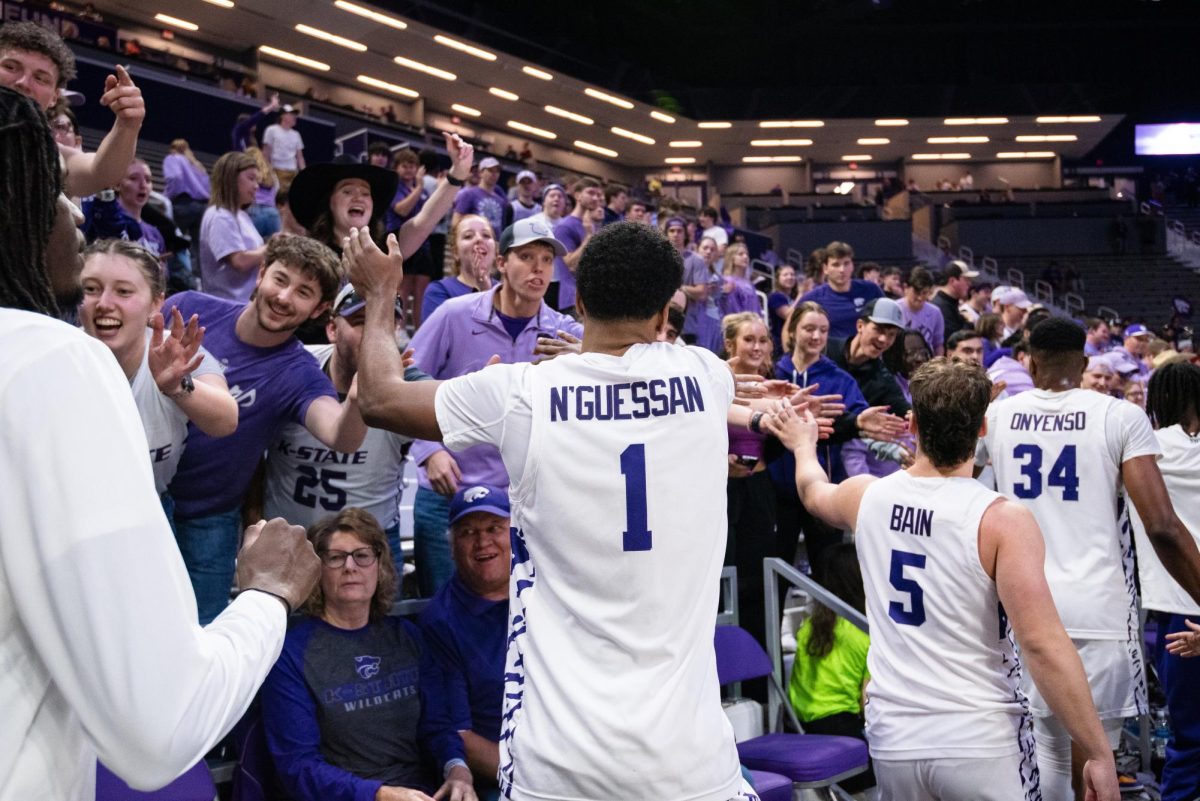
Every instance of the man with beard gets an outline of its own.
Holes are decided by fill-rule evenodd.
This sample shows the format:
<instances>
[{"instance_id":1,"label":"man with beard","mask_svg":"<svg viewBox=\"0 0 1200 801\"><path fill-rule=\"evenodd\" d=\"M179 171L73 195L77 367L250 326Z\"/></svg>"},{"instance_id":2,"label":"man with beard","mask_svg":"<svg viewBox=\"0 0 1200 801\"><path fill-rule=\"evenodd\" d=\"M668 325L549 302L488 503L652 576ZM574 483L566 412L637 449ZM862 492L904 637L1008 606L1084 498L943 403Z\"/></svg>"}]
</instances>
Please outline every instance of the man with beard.
<instances>
[{"instance_id":1,"label":"man with beard","mask_svg":"<svg viewBox=\"0 0 1200 801\"><path fill-rule=\"evenodd\" d=\"M186 320L197 313L206 325L205 347L223 364L231 392L239 404L239 426L233 435L216 441L189 425L188 445L168 491L174 502L176 537L195 590L201 624L209 623L227 604L241 524L241 507L261 455L284 422L301 423L322 445L342 453L354 453L367 433L352 390L341 404L332 382L294 335L301 324L325 314L338 289L339 274L337 259L329 248L311 239L289 236L274 238L268 246L252 300L244 305L194 292L174 294L164 306L164 315L177 307ZM189 391L189 381L185 378L181 391Z\"/></svg>"}]
</instances>

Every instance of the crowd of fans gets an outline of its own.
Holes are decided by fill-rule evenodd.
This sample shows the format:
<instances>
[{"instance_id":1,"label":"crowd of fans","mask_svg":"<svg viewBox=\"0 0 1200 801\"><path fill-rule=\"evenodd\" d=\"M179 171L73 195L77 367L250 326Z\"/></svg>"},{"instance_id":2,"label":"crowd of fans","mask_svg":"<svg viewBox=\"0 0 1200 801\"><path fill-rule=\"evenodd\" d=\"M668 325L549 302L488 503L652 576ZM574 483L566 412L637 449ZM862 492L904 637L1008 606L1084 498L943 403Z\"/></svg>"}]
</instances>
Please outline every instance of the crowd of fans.
<instances>
[{"instance_id":1,"label":"crowd of fans","mask_svg":"<svg viewBox=\"0 0 1200 801\"><path fill-rule=\"evenodd\" d=\"M680 255L684 277L663 336L721 353L750 392L804 391L822 412L821 464L833 481L865 473L883 477L913 462L916 446L904 420L912 405L907 382L923 363L941 354L986 367L997 398L1030 389L1028 333L1052 312L1033 304L1020 288L987 285L967 263L953 261L938 271L855 262L852 245L837 241L813 252L803 270L790 263L756 274L745 240L707 206L691 221L671 198L651 199L586 177L562 184L523 169L506 192L497 158L474 161L473 147L447 134L448 165L433 152L372 146L366 158L309 164L295 123L300 110L274 98L257 113L232 122L232 148L207 170L182 137L171 142L158 198L148 163L137 157L137 133L145 112L137 86L118 67L100 100L116 117L97 153L83 154L74 117L59 92L74 74L74 57L56 36L33 24L0 27L0 82L38 104L59 145L67 195L83 200L75 219L86 237L80 298L61 286L23 304L56 311L108 346L128 379L144 423L155 482L194 586L201 624L211 622L227 604L243 522L276 515L307 527L325 569L263 691L262 713L278 791L292 798L424 799L440 787L453 798L495 795L509 562L507 472L496 448L480 445L461 453L366 426L357 405L356 372L366 303L344 277L343 242L362 228L404 254L405 281L395 311L396 337L409 343L408 380L458 377L497 362L528 362L575 350L582 336L573 277L581 255L599 228L622 219L657 227ZM862 589L851 547L799 503L791 454L766 432L730 427L727 564L737 566L741 623L761 639L765 633L761 563L766 556L796 560L801 532L815 576L862 610ZM800 630L790 698L813 730L860 735L865 637L820 612ZM1163 366L1193 359L1190 340L1164 340L1142 324L1088 319L1085 387L1146 406L1148 379ZM398 509L405 458L419 467L414 510L416 593L433 600L417 625L388 616L405 576Z\"/></svg>"}]
</instances>

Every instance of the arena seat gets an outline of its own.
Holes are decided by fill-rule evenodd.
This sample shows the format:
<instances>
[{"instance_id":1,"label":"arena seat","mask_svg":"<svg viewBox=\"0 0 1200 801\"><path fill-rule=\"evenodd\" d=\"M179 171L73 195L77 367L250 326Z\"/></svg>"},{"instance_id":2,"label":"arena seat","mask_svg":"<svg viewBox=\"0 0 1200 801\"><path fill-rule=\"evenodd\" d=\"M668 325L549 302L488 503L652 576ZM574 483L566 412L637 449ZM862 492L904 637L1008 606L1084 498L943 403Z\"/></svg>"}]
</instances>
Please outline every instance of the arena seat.
<instances>
[{"instance_id":1,"label":"arena seat","mask_svg":"<svg viewBox=\"0 0 1200 801\"><path fill-rule=\"evenodd\" d=\"M138 791L133 789L101 763L97 763L96 790L96 801L214 801L218 795L206 762L201 760L177 779L159 790L151 792Z\"/></svg>"},{"instance_id":2,"label":"arena seat","mask_svg":"<svg viewBox=\"0 0 1200 801\"><path fill-rule=\"evenodd\" d=\"M768 733L737 743L740 761L752 771L763 771L786 776L797 789L829 787L865 771L868 764L868 749L864 741L848 737L804 734L783 691L774 676L769 656L749 632L737 626L717 626L715 632L715 642L718 679L722 686L764 677L768 678L768 692L776 692L783 700L783 707L797 733L773 731L774 721L769 722Z\"/></svg>"},{"instance_id":3,"label":"arena seat","mask_svg":"<svg viewBox=\"0 0 1200 801\"><path fill-rule=\"evenodd\" d=\"M793 788L791 780L782 775L763 771L751 770L750 772L753 785L761 801L791 801L793 794Z\"/></svg>"}]
</instances>

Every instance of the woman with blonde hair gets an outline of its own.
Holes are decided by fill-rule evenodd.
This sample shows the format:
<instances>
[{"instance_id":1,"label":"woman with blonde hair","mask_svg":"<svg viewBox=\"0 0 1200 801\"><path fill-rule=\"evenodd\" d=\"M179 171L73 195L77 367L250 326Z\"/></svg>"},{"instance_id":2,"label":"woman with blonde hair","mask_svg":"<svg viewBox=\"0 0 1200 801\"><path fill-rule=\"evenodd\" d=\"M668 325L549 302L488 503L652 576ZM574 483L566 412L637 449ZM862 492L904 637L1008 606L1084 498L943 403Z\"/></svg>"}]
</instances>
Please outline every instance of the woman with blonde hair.
<instances>
[{"instance_id":1,"label":"woman with blonde hair","mask_svg":"<svg viewBox=\"0 0 1200 801\"><path fill-rule=\"evenodd\" d=\"M762 305L756 289L750 280L750 256L747 246L741 242L735 242L728 245L725 249L723 260L724 288L721 303L723 313L727 315L743 312L757 313L762 318Z\"/></svg>"},{"instance_id":2,"label":"woman with blonde hair","mask_svg":"<svg viewBox=\"0 0 1200 801\"><path fill-rule=\"evenodd\" d=\"M200 267L203 289L209 295L247 303L254 288L258 271L266 251L264 241L247 212L259 187L259 173L257 161L250 153L233 151L225 154L214 165L212 176L212 194L200 226Z\"/></svg>"},{"instance_id":3,"label":"woman with blonde hair","mask_svg":"<svg viewBox=\"0 0 1200 801\"><path fill-rule=\"evenodd\" d=\"M210 178L204 166L195 156L186 139L179 138L171 141L169 152L163 160L164 194L171 200L174 220L177 226L190 237L195 248L199 235L200 223L211 194Z\"/></svg>"},{"instance_id":4,"label":"woman with blonde hair","mask_svg":"<svg viewBox=\"0 0 1200 801\"><path fill-rule=\"evenodd\" d=\"M432 283L425 289L421 313L421 320L428 319L440 305L451 298L492 288L491 274L496 265L497 245L490 223L480 215L471 214L462 216L450 233L448 247L452 255L455 274Z\"/></svg>"},{"instance_id":5,"label":"woman with blonde hair","mask_svg":"<svg viewBox=\"0 0 1200 801\"><path fill-rule=\"evenodd\" d=\"M248 212L257 230L264 240L281 230L282 226L281 216L276 203L276 197L280 187L279 179L270 163L258 146L249 146L244 151L255 159L259 174L258 183L253 202Z\"/></svg>"}]
</instances>

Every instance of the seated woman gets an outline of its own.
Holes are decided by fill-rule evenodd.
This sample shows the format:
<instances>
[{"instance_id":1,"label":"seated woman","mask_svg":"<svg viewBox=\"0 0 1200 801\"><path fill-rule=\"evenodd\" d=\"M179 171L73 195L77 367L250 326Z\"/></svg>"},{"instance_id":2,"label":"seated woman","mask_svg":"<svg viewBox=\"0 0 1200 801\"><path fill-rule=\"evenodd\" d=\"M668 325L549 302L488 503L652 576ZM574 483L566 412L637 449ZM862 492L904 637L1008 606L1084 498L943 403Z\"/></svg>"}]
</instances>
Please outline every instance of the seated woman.
<instances>
[{"instance_id":1,"label":"seated woman","mask_svg":"<svg viewBox=\"0 0 1200 801\"><path fill-rule=\"evenodd\" d=\"M789 699L806 733L846 736L865 740L863 710L866 684L869 678L867 667L868 635L824 605L815 602L812 615L803 622L796 634L796 653L788 688ZM865 594L855 546L847 543L830 546L823 556L822 572L826 588L838 598L865 615ZM874 785L873 773L868 772L839 783L844 790L855 793Z\"/></svg>"},{"instance_id":2,"label":"seated woman","mask_svg":"<svg viewBox=\"0 0 1200 801\"><path fill-rule=\"evenodd\" d=\"M431 722L444 716L426 714L426 698L437 695L438 678L432 670L418 628L407 620L388 616L398 582L384 532L372 516L360 509L349 508L310 527L307 534L323 564L320 582L286 636L282 653L262 687L262 713L267 744L277 771L279 797L305 801L428 801L436 787L438 798L459 801L476 800L460 736ZM421 756L431 753L436 763L430 766Z\"/></svg>"},{"instance_id":3,"label":"seated woman","mask_svg":"<svg viewBox=\"0 0 1200 801\"><path fill-rule=\"evenodd\" d=\"M228 436L238 425L238 407L227 386L220 363L200 346L204 335L195 316L186 323L175 309L169 332L165 332L160 309L164 299L164 276L157 257L137 244L122 240L99 240L86 249L81 277L83 296L79 316L85 332L109 346L129 381L147 436L156 487L160 495L165 492L182 456L189 421L211 437Z\"/></svg>"},{"instance_id":4,"label":"seated woman","mask_svg":"<svg viewBox=\"0 0 1200 801\"><path fill-rule=\"evenodd\" d=\"M491 288L491 274L496 264L496 239L490 223L480 215L463 215L451 231L449 242L454 263L455 274L430 284L425 291L422 309L422 319L428 319L438 307L448 299L478 291L485 291Z\"/></svg>"}]
</instances>

